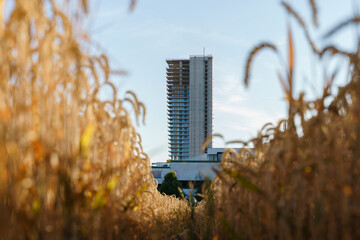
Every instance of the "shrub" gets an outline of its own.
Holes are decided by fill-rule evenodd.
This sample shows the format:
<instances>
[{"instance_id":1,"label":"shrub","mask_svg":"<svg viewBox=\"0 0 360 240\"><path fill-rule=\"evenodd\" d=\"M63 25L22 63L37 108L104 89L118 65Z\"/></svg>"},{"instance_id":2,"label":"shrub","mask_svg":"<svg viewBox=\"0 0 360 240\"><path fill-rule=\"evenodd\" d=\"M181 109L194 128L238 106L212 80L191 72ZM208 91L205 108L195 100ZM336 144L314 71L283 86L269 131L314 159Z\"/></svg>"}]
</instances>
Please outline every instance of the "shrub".
<instances>
[{"instance_id":1,"label":"shrub","mask_svg":"<svg viewBox=\"0 0 360 240\"><path fill-rule=\"evenodd\" d=\"M164 179L160 187L159 191L167 195L174 195L178 198L184 198L184 196L181 189L181 185L177 178L176 173L173 171L169 171L164 177Z\"/></svg>"}]
</instances>

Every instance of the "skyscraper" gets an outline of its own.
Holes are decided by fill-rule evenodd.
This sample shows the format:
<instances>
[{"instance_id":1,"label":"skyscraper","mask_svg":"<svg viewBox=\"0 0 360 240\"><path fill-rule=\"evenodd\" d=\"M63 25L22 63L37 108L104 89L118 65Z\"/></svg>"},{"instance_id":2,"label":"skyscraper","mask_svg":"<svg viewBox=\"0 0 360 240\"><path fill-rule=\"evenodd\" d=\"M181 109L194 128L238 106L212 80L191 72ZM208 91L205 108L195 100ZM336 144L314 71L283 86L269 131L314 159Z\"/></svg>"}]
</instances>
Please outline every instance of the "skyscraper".
<instances>
[{"instance_id":1,"label":"skyscraper","mask_svg":"<svg viewBox=\"0 0 360 240\"><path fill-rule=\"evenodd\" d=\"M168 65L167 72L167 89L168 113L169 156L171 160L186 160L190 158L201 154L200 148L207 137L212 134L213 130L212 122L213 118L212 105L212 90L213 86L212 71L212 56L208 55L206 56L192 56L188 59L170 59L166 61ZM212 148L212 142L207 146Z\"/></svg>"}]
</instances>

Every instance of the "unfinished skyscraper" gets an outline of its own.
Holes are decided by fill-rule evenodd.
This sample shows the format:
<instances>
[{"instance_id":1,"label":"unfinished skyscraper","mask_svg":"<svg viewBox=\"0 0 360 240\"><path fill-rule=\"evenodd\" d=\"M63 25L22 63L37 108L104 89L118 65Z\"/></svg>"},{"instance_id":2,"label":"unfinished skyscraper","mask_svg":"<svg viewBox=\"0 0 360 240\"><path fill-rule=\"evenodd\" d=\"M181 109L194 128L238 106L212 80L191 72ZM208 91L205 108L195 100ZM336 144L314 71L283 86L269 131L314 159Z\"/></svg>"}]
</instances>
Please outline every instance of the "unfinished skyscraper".
<instances>
[{"instance_id":1,"label":"unfinished skyscraper","mask_svg":"<svg viewBox=\"0 0 360 240\"><path fill-rule=\"evenodd\" d=\"M167 70L167 89L168 111L169 154L170 160L186 160L201 154L201 146L207 137L212 134L213 130L212 122L213 118L212 105L212 90L213 86L212 71L212 56L190 56L190 59L173 59L167 60L168 67ZM212 148L212 142L207 146Z\"/></svg>"}]
</instances>

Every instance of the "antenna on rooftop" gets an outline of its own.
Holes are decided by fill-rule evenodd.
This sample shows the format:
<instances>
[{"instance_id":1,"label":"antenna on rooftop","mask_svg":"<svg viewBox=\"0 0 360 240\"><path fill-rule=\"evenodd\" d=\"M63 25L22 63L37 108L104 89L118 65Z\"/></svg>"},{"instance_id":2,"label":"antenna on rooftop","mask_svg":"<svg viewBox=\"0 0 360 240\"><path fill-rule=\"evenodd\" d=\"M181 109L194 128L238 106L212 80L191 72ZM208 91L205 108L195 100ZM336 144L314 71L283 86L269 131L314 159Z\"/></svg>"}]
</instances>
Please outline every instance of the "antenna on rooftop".
<instances>
[{"instance_id":1,"label":"antenna on rooftop","mask_svg":"<svg viewBox=\"0 0 360 240\"><path fill-rule=\"evenodd\" d=\"M205 58L205 47L203 47L203 55Z\"/></svg>"}]
</instances>

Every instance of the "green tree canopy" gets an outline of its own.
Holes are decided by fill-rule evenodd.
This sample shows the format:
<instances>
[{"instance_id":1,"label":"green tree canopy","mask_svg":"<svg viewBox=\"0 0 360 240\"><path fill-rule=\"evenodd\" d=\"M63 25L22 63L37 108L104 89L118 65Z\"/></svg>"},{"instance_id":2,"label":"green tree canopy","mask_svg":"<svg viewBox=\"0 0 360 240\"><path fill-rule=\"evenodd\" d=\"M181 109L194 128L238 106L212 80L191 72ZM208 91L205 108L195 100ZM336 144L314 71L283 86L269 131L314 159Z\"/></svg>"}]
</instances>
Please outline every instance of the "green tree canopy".
<instances>
[{"instance_id":1,"label":"green tree canopy","mask_svg":"<svg viewBox=\"0 0 360 240\"><path fill-rule=\"evenodd\" d=\"M164 180L161 185L160 189L159 189L161 193L165 193L167 195L174 195L179 198L183 198L184 196L181 189L181 184L178 180L175 172L174 171L170 171L165 175Z\"/></svg>"}]
</instances>

